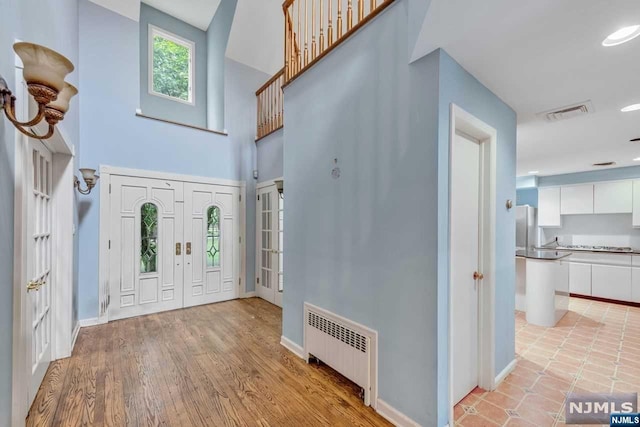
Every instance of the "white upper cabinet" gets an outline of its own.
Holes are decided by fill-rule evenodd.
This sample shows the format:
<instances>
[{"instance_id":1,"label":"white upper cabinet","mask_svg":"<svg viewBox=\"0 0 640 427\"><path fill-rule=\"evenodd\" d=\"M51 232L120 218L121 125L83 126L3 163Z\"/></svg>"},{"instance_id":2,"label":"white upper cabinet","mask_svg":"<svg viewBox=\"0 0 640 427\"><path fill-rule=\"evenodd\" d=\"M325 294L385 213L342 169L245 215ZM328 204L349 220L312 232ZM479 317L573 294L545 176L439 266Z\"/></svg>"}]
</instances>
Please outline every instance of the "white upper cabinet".
<instances>
[{"instance_id":1,"label":"white upper cabinet","mask_svg":"<svg viewBox=\"0 0 640 427\"><path fill-rule=\"evenodd\" d=\"M561 227L560 197L560 187L552 187L544 188L545 187L539 189L538 196L538 225L541 227Z\"/></svg>"},{"instance_id":2,"label":"white upper cabinet","mask_svg":"<svg viewBox=\"0 0 640 427\"><path fill-rule=\"evenodd\" d=\"M622 213L632 213L633 207L633 185L632 181L621 181L619 182L608 182L596 183L594 186L594 213L599 214Z\"/></svg>"},{"instance_id":3,"label":"white upper cabinet","mask_svg":"<svg viewBox=\"0 0 640 427\"><path fill-rule=\"evenodd\" d=\"M594 185L591 184L585 185L565 186L561 187L561 215L578 214L594 214Z\"/></svg>"},{"instance_id":4,"label":"white upper cabinet","mask_svg":"<svg viewBox=\"0 0 640 427\"><path fill-rule=\"evenodd\" d=\"M632 197L633 210L632 221L633 227L640 227L640 180L634 180L633 183L633 199Z\"/></svg>"}]
</instances>

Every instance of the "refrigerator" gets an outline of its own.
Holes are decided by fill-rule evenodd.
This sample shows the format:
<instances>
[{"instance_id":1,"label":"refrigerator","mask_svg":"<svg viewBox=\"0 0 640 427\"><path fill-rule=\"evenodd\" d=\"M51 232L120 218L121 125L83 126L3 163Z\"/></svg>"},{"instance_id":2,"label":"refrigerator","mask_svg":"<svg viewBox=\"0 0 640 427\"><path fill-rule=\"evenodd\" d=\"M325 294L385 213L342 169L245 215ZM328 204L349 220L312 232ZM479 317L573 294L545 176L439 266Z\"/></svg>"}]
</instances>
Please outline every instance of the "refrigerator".
<instances>
[{"instance_id":1,"label":"refrigerator","mask_svg":"<svg viewBox=\"0 0 640 427\"><path fill-rule=\"evenodd\" d=\"M516 250L528 250L538 245L537 230L536 224L537 220L537 215L536 208L526 205L516 206Z\"/></svg>"}]
</instances>

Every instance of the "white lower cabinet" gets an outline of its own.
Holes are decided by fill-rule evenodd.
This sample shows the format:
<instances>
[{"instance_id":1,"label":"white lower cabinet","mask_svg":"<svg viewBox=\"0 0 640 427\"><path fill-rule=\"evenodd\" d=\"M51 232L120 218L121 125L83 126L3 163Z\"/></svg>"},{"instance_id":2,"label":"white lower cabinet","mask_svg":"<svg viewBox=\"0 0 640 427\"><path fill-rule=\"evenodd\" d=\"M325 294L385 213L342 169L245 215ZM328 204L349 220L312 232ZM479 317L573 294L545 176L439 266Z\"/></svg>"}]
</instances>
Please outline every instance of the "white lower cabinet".
<instances>
[{"instance_id":1,"label":"white lower cabinet","mask_svg":"<svg viewBox=\"0 0 640 427\"><path fill-rule=\"evenodd\" d=\"M592 265L592 296L597 297L623 301L631 301L632 294L631 290L632 286L632 268L628 267L597 265Z\"/></svg>"},{"instance_id":2,"label":"white lower cabinet","mask_svg":"<svg viewBox=\"0 0 640 427\"><path fill-rule=\"evenodd\" d=\"M569 263L569 287L570 293L574 294L590 296L592 295L592 268L591 264L575 263Z\"/></svg>"},{"instance_id":3,"label":"white lower cabinet","mask_svg":"<svg viewBox=\"0 0 640 427\"><path fill-rule=\"evenodd\" d=\"M635 268L635 266L632 270L632 282L631 297L631 301L636 303L640 303L640 268Z\"/></svg>"}]
</instances>

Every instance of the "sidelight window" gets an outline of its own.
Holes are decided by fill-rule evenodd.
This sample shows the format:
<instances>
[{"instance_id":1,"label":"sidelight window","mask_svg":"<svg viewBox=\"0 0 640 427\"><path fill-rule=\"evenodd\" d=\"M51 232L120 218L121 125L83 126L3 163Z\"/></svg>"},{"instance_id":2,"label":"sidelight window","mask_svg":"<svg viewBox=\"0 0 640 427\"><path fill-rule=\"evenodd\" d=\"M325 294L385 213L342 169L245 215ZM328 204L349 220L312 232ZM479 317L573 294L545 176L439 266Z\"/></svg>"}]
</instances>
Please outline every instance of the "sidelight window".
<instances>
[{"instance_id":1,"label":"sidelight window","mask_svg":"<svg viewBox=\"0 0 640 427\"><path fill-rule=\"evenodd\" d=\"M148 273L157 272L157 254L158 232L158 215L157 206L152 203L144 203L141 208L141 246L140 250L141 268L141 273Z\"/></svg>"},{"instance_id":2,"label":"sidelight window","mask_svg":"<svg viewBox=\"0 0 640 427\"><path fill-rule=\"evenodd\" d=\"M220 208L213 206L207 210L207 267L220 267Z\"/></svg>"}]
</instances>

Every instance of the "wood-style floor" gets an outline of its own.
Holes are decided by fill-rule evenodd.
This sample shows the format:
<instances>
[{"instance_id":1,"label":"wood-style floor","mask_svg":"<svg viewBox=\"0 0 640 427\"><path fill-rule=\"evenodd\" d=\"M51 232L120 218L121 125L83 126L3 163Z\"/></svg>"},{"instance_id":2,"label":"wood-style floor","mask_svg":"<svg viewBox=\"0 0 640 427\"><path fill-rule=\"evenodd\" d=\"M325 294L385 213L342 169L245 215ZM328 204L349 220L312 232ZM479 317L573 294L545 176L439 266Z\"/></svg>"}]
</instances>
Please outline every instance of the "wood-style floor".
<instances>
[{"instance_id":1,"label":"wood-style floor","mask_svg":"<svg viewBox=\"0 0 640 427\"><path fill-rule=\"evenodd\" d=\"M27 417L27 426L180 426L355 426L391 425L358 399L358 388L326 367L307 364L279 345L281 333L281 309L262 300L253 298L174 311L114 322L81 330L72 357L52 363Z\"/></svg>"}]
</instances>

